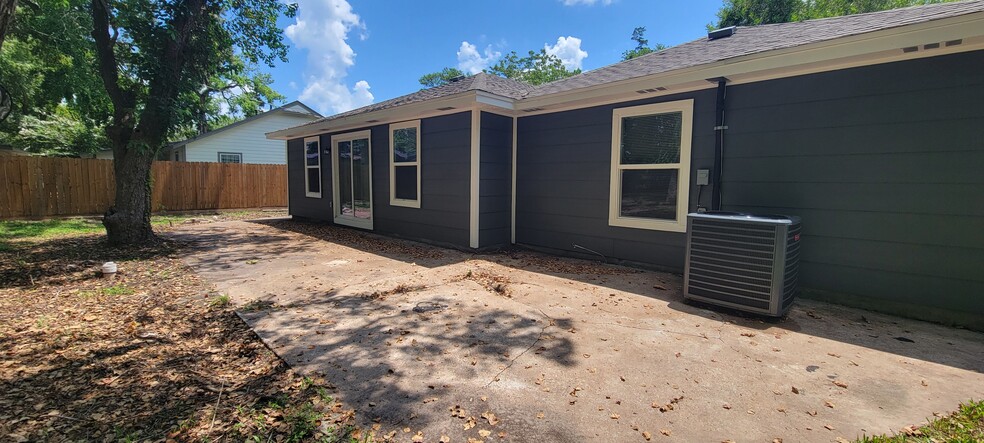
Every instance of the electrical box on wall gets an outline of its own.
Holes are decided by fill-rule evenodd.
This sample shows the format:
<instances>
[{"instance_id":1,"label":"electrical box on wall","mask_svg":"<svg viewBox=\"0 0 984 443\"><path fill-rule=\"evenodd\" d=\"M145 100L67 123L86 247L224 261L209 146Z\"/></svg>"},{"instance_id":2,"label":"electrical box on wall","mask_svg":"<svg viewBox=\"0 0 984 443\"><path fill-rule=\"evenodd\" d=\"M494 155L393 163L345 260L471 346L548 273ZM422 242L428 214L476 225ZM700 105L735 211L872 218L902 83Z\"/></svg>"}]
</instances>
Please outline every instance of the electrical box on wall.
<instances>
[{"instance_id":1,"label":"electrical box on wall","mask_svg":"<svg viewBox=\"0 0 984 443\"><path fill-rule=\"evenodd\" d=\"M702 186L709 185L709 181L710 169L698 169L696 179L696 186Z\"/></svg>"}]
</instances>

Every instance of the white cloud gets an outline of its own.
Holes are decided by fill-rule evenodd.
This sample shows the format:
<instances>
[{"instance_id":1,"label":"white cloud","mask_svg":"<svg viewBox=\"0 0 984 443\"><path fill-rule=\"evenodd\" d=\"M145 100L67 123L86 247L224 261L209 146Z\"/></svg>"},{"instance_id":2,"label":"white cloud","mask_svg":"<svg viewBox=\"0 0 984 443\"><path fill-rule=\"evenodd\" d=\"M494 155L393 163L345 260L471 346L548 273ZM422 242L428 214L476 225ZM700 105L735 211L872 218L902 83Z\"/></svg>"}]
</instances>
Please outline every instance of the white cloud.
<instances>
[{"instance_id":1,"label":"white cloud","mask_svg":"<svg viewBox=\"0 0 984 443\"><path fill-rule=\"evenodd\" d=\"M566 37L560 36L555 45L545 45L544 48L547 54L555 56L561 60L567 69L572 70L581 68L583 59L587 57L588 53L580 48L582 40L576 37L570 36Z\"/></svg>"},{"instance_id":2,"label":"white cloud","mask_svg":"<svg viewBox=\"0 0 984 443\"><path fill-rule=\"evenodd\" d=\"M458 68L467 74L476 74L480 72L501 56L501 53L493 50L491 45L487 46L481 54L475 45L463 40L457 54L458 64Z\"/></svg>"},{"instance_id":3,"label":"white cloud","mask_svg":"<svg viewBox=\"0 0 984 443\"><path fill-rule=\"evenodd\" d=\"M610 5L614 0L562 0L563 4L567 6L583 5L592 6L596 4L601 4L605 6Z\"/></svg>"},{"instance_id":4,"label":"white cloud","mask_svg":"<svg viewBox=\"0 0 984 443\"><path fill-rule=\"evenodd\" d=\"M308 51L307 62L304 80L306 84L298 98L324 113L332 114L342 112L372 103L374 96L369 92L370 86L365 80L359 80L351 89L345 82L348 68L355 64L356 53L346 42L350 31L357 30L360 38L364 39L368 36L363 23L346 0L298 0L298 12L294 23L285 28L285 33L295 46Z\"/></svg>"}]
</instances>

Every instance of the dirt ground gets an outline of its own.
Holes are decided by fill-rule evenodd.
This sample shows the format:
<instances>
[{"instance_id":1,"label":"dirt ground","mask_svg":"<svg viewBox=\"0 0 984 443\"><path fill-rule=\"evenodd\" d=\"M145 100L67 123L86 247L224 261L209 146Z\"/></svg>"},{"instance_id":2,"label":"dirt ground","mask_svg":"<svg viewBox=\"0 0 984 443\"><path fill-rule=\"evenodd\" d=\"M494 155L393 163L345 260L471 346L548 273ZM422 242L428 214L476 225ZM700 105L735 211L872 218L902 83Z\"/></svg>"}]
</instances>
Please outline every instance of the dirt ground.
<instances>
[{"instance_id":1,"label":"dirt ground","mask_svg":"<svg viewBox=\"0 0 984 443\"><path fill-rule=\"evenodd\" d=\"M296 376L236 315L225 300L182 262L183 245L174 241L127 248L108 247L102 234L76 228L76 232L19 238L0 251L0 442L277 441L359 434L349 423L352 412L332 398L332 387L318 378ZM175 226L198 226L251 215L241 212L203 217ZM102 278L97 271L104 261L115 260L120 268L114 279Z\"/></svg>"},{"instance_id":2,"label":"dirt ground","mask_svg":"<svg viewBox=\"0 0 984 443\"><path fill-rule=\"evenodd\" d=\"M330 226L282 220L215 223L173 231L171 237L194 244L196 251L185 261L231 299L241 315L273 350L301 373L325 376L364 426L376 425L379 435L401 441L563 441L830 441L895 431L953 408L962 401L984 398L984 334L799 299L786 319L772 322L683 304L680 276L519 251L490 254L469 254Z\"/></svg>"}]
</instances>

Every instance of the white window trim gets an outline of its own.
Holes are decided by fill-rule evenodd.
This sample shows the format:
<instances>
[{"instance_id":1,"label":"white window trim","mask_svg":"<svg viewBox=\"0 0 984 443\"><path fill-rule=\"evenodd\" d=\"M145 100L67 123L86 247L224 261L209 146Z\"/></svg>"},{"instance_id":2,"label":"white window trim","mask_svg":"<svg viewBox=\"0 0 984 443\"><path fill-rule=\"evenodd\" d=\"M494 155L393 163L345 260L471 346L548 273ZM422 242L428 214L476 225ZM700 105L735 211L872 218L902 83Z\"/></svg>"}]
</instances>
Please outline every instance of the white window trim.
<instances>
[{"instance_id":1,"label":"white window trim","mask_svg":"<svg viewBox=\"0 0 984 443\"><path fill-rule=\"evenodd\" d=\"M389 171L390 205L414 208L421 208L421 141L420 120L414 120L405 122L395 123L389 125ZM410 128L416 128L416 162L401 162L397 164L394 159L395 153L394 136L394 132L399 129L406 129ZM395 181L395 172L397 167L403 167L406 166L416 166L417 173L416 176L416 200L403 199L396 198Z\"/></svg>"},{"instance_id":2,"label":"white window trim","mask_svg":"<svg viewBox=\"0 0 984 443\"><path fill-rule=\"evenodd\" d=\"M353 132L336 135L331 136L331 159L332 175L333 219L335 223L368 230L373 230L374 210L374 202L372 171L372 139L370 130ZM341 214L340 193L340 187L338 181L339 175L338 171L339 165L339 153L337 146L339 142L358 140L359 139L368 139L368 147L369 171L370 218L366 219L362 219L351 216L345 216Z\"/></svg>"},{"instance_id":3,"label":"white window trim","mask_svg":"<svg viewBox=\"0 0 984 443\"><path fill-rule=\"evenodd\" d=\"M611 170L609 226L676 232L686 232L686 217L689 207L690 164L692 139L693 115L693 99L613 109L611 160ZM621 127L622 118L673 112L682 112L680 163L664 164L621 165L620 149L622 128ZM677 209L676 220L661 220L633 217L625 217L620 215L622 171L632 169L640 170L665 169L678 170L677 198Z\"/></svg>"},{"instance_id":4,"label":"white window trim","mask_svg":"<svg viewBox=\"0 0 984 443\"><path fill-rule=\"evenodd\" d=\"M217 154L217 158L218 162L223 163L237 163L235 162L222 162L222 156L225 155L235 155L239 157L239 164L243 163L244 158L242 153L232 152L218 152Z\"/></svg>"},{"instance_id":5,"label":"white window trim","mask_svg":"<svg viewBox=\"0 0 984 443\"><path fill-rule=\"evenodd\" d=\"M320 137L316 136L304 138L302 148L302 155L304 167L305 196L311 198L322 198L322 193L319 191L323 189L323 183L321 171L321 156ZM318 142L318 165L308 165L306 156L308 142ZM308 180L308 169L314 169L318 169L319 192L310 192L310 184Z\"/></svg>"}]
</instances>

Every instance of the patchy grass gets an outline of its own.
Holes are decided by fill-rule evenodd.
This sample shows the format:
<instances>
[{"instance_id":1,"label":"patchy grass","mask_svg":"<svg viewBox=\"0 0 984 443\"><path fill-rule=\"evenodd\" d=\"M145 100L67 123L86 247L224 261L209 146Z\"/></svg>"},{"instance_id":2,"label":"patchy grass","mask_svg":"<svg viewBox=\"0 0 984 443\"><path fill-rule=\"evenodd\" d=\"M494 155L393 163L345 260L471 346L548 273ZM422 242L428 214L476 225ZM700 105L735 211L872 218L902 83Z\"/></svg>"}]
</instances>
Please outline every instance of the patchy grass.
<instances>
[{"instance_id":1,"label":"patchy grass","mask_svg":"<svg viewBox=\"0 0 984 443\"><path fill-rule=\"evenodd\" d=\"M17 249L0 252L0 388L0 440L16 442L45 441L253 441L257 442L316 441L373 441L373 433L355 427L355 414L332 397L335 390L319 373L306 378L294 374L233 312L226 296L219 295L180 260L184 246L167 240L147 247L109 248L100 236L81 230L63 230L49 237L40 227L18 228L8 223L21 237ZM110 259L120 266L115 280L102 279L96 269Z\"/></svg>"},{"instance_id":2,"label":"patchy grass","mask_svg":"<svg viewBox=\"0 0 984 443\"><path fill-rule=\"evenodd\" d=\"M98 217L82 218L74 218L52 219L38 221L18 220L0 221L0 252L8 252L16 249L18 241L40 241L46 239L104 233L105 229ZM279 216L286 215L283 211L232 211L200 214L160 215L152 216L151 223L156 229L166 229L186 223L195 222L209 222Z\"/></svg>"},{"instance_id":3,"label":"patchy grass","mask_svg":"<svg viewBox=\"0 0 984 443\"><path fill-rule=\"evenodd\" d=\"M960 405L957 411L937 418L922 426L908 426L902 429L898 434L890 436L866 436L855 441L859 443L904 443L957 442L979 442L984 441L984 400L980 401L972 401Z\"/></svg>"}]
</instances>

